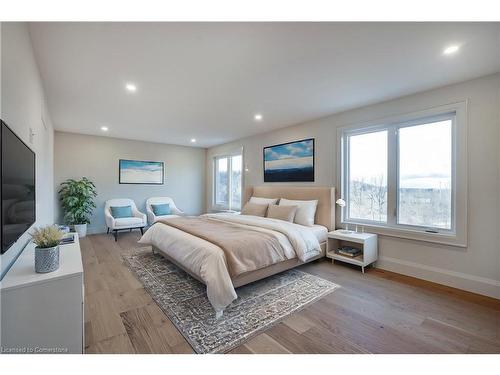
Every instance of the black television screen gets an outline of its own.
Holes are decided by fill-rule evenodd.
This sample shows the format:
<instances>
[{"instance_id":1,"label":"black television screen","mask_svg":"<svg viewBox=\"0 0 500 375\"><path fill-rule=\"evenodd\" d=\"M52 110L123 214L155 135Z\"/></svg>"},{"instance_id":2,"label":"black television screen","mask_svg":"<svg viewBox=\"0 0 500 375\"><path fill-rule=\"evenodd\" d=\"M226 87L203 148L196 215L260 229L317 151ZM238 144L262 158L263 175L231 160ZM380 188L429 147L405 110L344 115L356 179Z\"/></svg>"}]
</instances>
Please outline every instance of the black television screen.
<instances>
[{"instance_id":1,"label":"black television screen","mask_svg":"<svg viewBox=\"0 0 500 375\"><path fill-rule=\"evenodd\" d=\"M2 242L1 254L5 253L20 236L27 231L34 222L36 217L35 208L35 154L1 119L1 165L0 169L1 183L1 244Z\"/></svg>"}]
</instances>

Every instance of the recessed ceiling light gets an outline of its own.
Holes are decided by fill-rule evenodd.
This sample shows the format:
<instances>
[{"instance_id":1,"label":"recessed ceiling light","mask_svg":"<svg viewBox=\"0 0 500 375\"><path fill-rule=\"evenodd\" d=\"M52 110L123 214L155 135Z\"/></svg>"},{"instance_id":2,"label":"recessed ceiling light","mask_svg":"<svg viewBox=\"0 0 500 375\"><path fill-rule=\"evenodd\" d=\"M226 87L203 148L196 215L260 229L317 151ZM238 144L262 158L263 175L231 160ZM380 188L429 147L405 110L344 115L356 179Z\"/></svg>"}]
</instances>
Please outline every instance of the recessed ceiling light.
<instances>
[{"instance_id":1,"label":"recessed ceiling light","mask_svg":"<svg viewBox=\"0 0 500 375\"><path fill-rule=\"evenodd\" d=\"M135 84L131 83L127 83L125 86L125 89L126 87L127 91L132 92L136 92L137 88L137 86Z\"/></svg>"},{"instance_id":2,"label":"recessed ceiling light","mask_svg":"<svg viewBox=\"0 0 500 375\"><path fill-rule=\"evenodd\" d=\"M443 50L443 54L446 55L450 55L456 53L460 48L460 46L458 45L450 45Z\"/></svg>"},{"instance_id":3,"label":"recessed ceiling light","mask_svg":"<svg viewBox=\"0 0 500 375\"><path fill-rule=\"evenodd\" d=\"M257 121L262 121L263 117L262 114L255 114L254 116L254 120Z\"/></svg>"},{"instance_id":4,"label":"recessed ceiling light","mask_svg":"<svg viewBox=\"0 0 500 375\"><path fill-rule=\"evenodd\" d=\"M101 126L100 129L102 131L106 132L110 129L106 126Z\"/></svg>"},{"instance_id":5,"label":"recessed ceiling light","mask_svg":"<svg viewBox=\"0 0 500 375\"><path fill-rule=\"evenodd\" d=\"M194 138L193 138L189 141L192 143L196 143L196 139Z\"/></svg>"}]
</instances>

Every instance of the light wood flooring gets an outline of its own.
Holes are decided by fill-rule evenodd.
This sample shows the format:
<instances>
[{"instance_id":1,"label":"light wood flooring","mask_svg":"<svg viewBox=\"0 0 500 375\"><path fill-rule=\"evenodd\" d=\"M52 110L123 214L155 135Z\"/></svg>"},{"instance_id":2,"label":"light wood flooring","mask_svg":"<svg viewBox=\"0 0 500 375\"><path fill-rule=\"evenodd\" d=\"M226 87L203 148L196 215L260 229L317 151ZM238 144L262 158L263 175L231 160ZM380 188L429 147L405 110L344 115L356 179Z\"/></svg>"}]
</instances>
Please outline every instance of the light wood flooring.
<instances>
[{"instance_id":1,"label":"light wood flooring","mask_svg":"<svg viewBox=\"0 0 500 375\"><path fill-rule=\"evenodd\" d=\"M356 268L345 265L332 265L327 259L300 267L304 271L309 272L341 285L339 289L233 350L232 353L500 353L500 301L455 289L376 269L368 269L364 275ZM109 235L92 235L80 240L85 274L85 353L193 353L191 347L143 288L141 284L122 262L121 254L138 246L137 241L140 236L138 232L120 233L118 243Z\"/></svg>"}]
</instances>

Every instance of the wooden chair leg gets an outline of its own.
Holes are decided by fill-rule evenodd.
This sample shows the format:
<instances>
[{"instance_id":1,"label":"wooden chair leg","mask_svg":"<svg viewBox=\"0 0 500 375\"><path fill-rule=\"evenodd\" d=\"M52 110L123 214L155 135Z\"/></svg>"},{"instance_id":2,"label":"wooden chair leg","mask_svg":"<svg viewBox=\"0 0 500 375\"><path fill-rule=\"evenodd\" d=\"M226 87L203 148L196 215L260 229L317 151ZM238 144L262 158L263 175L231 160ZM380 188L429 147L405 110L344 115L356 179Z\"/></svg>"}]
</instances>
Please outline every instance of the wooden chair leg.
<instances>
[{"instance_id":1,"label":"wooden chair leg","mask_svg":"<svg viewBox=\"0 0 500 375\"><path fill-rule=\"evenodd\" d=\"M141 235L143 235L143 227L138 228L140 229Z\"/></svg>"},{"instance_id":2,"label":"wooden chair leg","mask_svg":"<svg viewBox=\"0 0 500 375\"><path fill-rule=\"evenodd\" d=\"M109 234L110 230L109 226L107 229L107 234Z\"/></svg>"},{"instance_id":3,"label":"wooden chair leg","mask_svg":"<svg viewBox=\"0 0 500 375\"><path fill-rule=\"evenodd\" d=\"M114 230L114 231L113 235L114 233L115 242L117 242L118 232L117 230Z\"/></svg>"}]
</instances>

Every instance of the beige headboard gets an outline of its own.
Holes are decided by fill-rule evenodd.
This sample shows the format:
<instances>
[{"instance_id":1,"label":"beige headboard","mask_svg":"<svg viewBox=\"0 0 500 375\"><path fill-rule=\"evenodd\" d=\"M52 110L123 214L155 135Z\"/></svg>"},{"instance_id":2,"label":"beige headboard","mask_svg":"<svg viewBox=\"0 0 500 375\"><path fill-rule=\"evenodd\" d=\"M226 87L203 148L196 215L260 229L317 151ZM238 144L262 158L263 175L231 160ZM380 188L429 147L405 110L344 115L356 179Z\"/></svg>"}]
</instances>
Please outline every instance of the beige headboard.
<instances>
[{"instance_id":1,"label":"beige headboard","mask_svg":"<svg viewBox=\"0 0 500 375\"><path fill-rule=\"evenodd\" d=\"M331 187L313 187L279 186L272 186L267 185L261 186L246 187L244 196L243 205L253 196L267 198L284 198L294 200L318 200L318 204L315 219L315 224L319 224L324 226L331 230L335 230L335 189Z\"/></svg>"}]
</instances>

